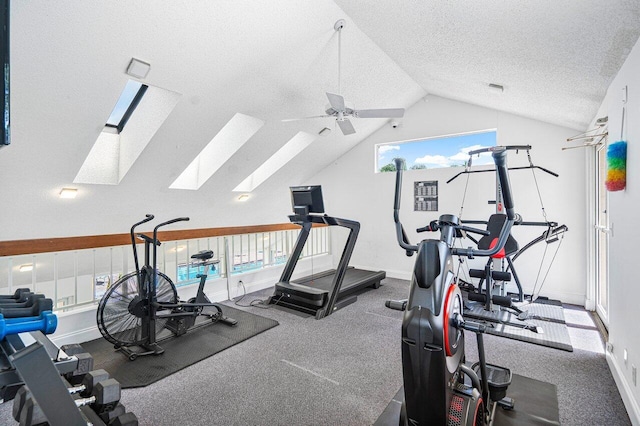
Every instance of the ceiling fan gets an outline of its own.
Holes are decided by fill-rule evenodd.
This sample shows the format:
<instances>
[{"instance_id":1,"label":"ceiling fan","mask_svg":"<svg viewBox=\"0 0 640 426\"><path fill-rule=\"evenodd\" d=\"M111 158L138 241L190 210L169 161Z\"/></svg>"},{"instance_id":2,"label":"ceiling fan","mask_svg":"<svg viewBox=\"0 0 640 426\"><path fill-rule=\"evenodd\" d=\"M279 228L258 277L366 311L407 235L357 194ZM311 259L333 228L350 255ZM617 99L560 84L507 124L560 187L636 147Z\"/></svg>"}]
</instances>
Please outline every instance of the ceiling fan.
<instances>
[{"instance_id":1,"label":"ceiling fan","mask_svg":"<svg viewBox=\"0 0 640 426\"><path fill-rule=\"evenodd\" d=\"M326 95L329 101L330 106L323 115L294 119L282 120L285 121L292 121L311 118L334 117L343 134L346 135L354 134L356 131L348 117L361 118L401 118L404 114L404 108L368 109L357 110L346 106L343 95L326 92ZM345 20L341 19L334 24L334 28L338 33L339 39L338 82L340 92L341 56L341 31L345 24Z\"/></svg>"}]
</instances>

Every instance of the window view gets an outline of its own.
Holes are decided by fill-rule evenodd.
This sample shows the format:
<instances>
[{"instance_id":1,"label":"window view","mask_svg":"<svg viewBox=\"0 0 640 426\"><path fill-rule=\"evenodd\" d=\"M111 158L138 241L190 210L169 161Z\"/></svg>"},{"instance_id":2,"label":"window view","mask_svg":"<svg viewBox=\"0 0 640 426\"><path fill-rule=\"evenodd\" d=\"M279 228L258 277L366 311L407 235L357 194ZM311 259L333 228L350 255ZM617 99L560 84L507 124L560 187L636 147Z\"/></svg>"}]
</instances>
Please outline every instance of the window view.
<instances>
[{"instance_id":1,"label":"window view","mask_svg":"<svg viewBox=\"0 0 640 426\"><path fill-rule=\"evenodd\" d=\"M469 157L468 153L473 150L496 145L496 130L487 131L407 141L376 145L376 172L387 172L396 170L393 158L404 158L408 170L450 167L464 167ZM485 153L473 159L473 165L493 164L489 153Z\"/></svg>"},{"instance_id":2,"label":"window view","mask_svg":"<svg viewBox=\"0 0 640 426\"><path fill-rule=\"evenodd\" d=\"M183 285L184 282L199 282L198 275L205 273L205 266L200 265L196 266L189 264L179 264L177 272L177 282ZM208 279L216 278L220 278L221 274L216 265L210 265L206 275Z\"/></svg>"},{"instance_id":3,"label":"window view","mask_svg":"<svg viewBox=\"0 0 640 426\"><path fill-rule=\"evenodd\" d=\"M148 86L133 80L129 80L126 85L117 102L106 123L106 126L116 128L120 133L144 94Z\"/></svg>"}]
</instances>

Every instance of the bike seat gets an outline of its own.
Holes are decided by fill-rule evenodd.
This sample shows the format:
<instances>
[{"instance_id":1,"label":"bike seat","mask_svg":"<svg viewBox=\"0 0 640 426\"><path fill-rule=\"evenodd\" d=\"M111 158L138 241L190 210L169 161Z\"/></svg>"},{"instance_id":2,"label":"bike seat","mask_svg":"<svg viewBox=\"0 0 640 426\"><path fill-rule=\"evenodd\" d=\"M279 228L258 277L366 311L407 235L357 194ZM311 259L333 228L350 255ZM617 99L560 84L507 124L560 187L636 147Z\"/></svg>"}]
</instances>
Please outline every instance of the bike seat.
<instances>
[{"instance_id":1,"label":"bike seat","mask_svg":"<svg viewBox=\"0 0 640 426\"><path fill-rule=\"evenodd\" d=\"M197 259L203 261L210 259L214 256L214 252L211 250L204 250L192 255L191 256L192 259Z\"/></svg>"}]
</instances>

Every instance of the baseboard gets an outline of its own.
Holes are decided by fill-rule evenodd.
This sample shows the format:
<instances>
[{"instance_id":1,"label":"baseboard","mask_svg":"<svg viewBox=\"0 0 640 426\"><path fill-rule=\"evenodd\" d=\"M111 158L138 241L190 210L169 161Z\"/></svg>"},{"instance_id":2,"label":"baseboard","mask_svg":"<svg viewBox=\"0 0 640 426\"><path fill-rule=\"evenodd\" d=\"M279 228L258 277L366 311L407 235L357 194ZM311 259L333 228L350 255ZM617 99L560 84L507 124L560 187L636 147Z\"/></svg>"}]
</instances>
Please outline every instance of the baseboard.
<instances>
[{"instance_id":1,"label":"baseboard","mask_svg":"<svg viewBox=\"0 0 640 426\"><path fill-rule=\"evenodd\" d=\"M562 301L564 303L583 306L588 310L594 310L589 308L588 301L586 301L584 294L580 294L560 292L544 292L541 296ZM391 278L405 280L411 280L411 271L401 270L386 270L386 277ZM356 267L360 269L371 270L376 270L378 269L366 266L357 265Z\"/></svg>"},{"instance_id":2,"label":"baseboard","mask_svg":"<svg viewBox=\"0 0 640 426\"><path fill-rule=\"evenodd\" d=\"M591 299L585 298L584 307L586 310L591 311L595 311L596 309L596 307L595 300Z\"/></svg>"},{"instance_id":3,"label":"baseboard","mask_svg":"<svg viewBox=\"0 0 640 426\"><path fill-rule=\"evenodd\" d=\"M539 295L546 297L550 299L559 300L564 303L574 305L581 306L585 306L585 295L583 294L568 293L562 292L544 292Z\"/></svg>"},{"instance_id":4,"label":"baseboard","mask_svg":"<svg viewBox=\"0 0 640 426\"><path fill-rule=\"evenodd\" d=\"M407 281L411 279L411 271L401 270L391 270L372 267L368 266L359 265L355 265L349 264L354 268L373 271L377 271L384 270L387 278L391 278L398 279L407 280Z\"/></svg>"},{"instance_id":5,"label":"baseboard","mask_svg":"<svg viewBox=\"0 0 640 426\"><path fill-rule=\"evenodd\" d=\"M624 404L632 424L635 426L640 426L640 407L638 403L634 398L632 390L616 360L607 350L606 352L606 359L617 387L619 391Z\"/></svg>"}]
</instances>

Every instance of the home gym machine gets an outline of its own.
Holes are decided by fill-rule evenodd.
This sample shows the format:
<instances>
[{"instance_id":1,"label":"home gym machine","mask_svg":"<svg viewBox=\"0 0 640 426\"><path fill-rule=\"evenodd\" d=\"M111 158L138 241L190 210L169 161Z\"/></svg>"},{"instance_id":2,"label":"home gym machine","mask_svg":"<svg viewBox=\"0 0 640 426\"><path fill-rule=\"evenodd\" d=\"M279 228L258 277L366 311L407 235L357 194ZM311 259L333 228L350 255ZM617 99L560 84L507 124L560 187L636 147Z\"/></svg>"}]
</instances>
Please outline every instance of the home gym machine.
<instances>
[{"instance_id":1,"label":"home gym machine","mask_svg":"<svg viewBox=\"0 0 640 426\"><path fill-rule=\"evenodd\" d=\"M232 326L237 324L236 320L223 315L221 307L211 302L204 293L204 287L207 277L208 267L217 262L211 261L214 252L205 250L190 257L196 261L198 266L205 265L205 272L197 276L200 280L197 296L185 302L179 301L175 286L169 277L157 270L157 247L161 244L157 237L158 228L180 221L189 221L187 217L176 218L159 224L153 229L153 238L143 234L135 234L135 227L155 219L153 215L148 214L145 219L133 225L130 232L136 271L123 276L104 294L98 306L97 315L98 328L105 339L114 344L114 348L124 353L132 361L141 356L162 354L165 350L158 345L157 334L166 329L176 336L180 336L196 325L196 318L201 316L209 319L213 322L220 322ZM136 236L144 241L145 263L140 269L136 245ZM129 349L134 346L141 348L140 352ZM207 320L200 325L210 324ZM151 245L153 245L153 254L151 257Z\"/></svg>"},{"instance_id":2,"label":"home gym machine","mask_svg":"<svg viewBox=\"0 0 640 426\"><path fill-rule=\"evenodd\" d=\"M103 370L93 370L93 358L77 344L67 345L58 348L46 335L55 332L57 325L57 317L52 311L52 300L39 293L32 307L19 307L28 296L34 296L28 289L17 289L14 295L0 296L0 398L2 403L13 399L13 418L23 426L48 424L54 426L67 426L106 425L133 426L139 424L134 413L127 413L125 408L120 402L120 384ZM71 383L81 385L73 387Z\"/></svg>"},{"instance_id":3,"label":"home gym machine","mask_svg":"<svg viewBox=\"0 0 640 426\"><path fill-rule=\"evenodd\" d=\"M410 286L409 298L405 306L402 329L402 359L405 396L400 415L400 425L481 425L492 424L498 404L510 410L514 402L505 396L511 380L511 370L486 363L483 342L484 324L464 320L463 315L463 301L461 292L455 281L453 256L490 256L496 254L506 244L515 216L506 163L507 153L503 146L490 148L495 163L502 192L507 216L494 246L489 249L453 248L453 240L469 232L486 235L487 231L460 225L457 216L446 214L416 232L440 232L440 240L431 239L423 240L417 245L410 244L399 217L404 160L396 159L396 180L394 210L397 240L408 256L418 253ZM464 329L477 335L479 362L470 367L465 364Z\"/></svg>"},{"instance_id":4,"label":"home gym machine","mask_svg":"<svg viewBox=\"0 0 640 426\"><path fill-rule=\"evenodd\" d=\"M508 151L526 151L528 166L511 167L507 170L531 170L544 221L540 222L525 221L519 216L515 219L514 226L533 226L546 228L541 235L533 239L521 248L515 238L510 234L503 248L497 253L489 258L483 269L469 269L469 277L480 279L477 288L472 284L465 282L459 277L459 285L468 292L468 297L470 301L482 303L486 311L494 311L494 305L512 310L518 314L521 319L526 319L526 313L522 312L513 302L535 301L545 281L568 227L548 220L535 172L536 168L551 176L558 177L558 174L547 169L533 164L530 145L510 145L503 148ZM487 221L477 220L463 220L462 216L468 183L469 175L475 173L493 172L493 170L470 170L474 156L479 156L490 151L488 147L468 152L469 158L463 171L458 173L446 182L450 183L461 175L467 174L467 181L459 214L460 222L464 224L483 224L490 233L477 240L471 235L466 236L476 244L479 249L488 250L495 241L506 219L500 187L500 182L496 180L496 200L488 203L496 205L496 213L491 215ZM528 249L543 241L547 244L540 265L537 278L530 295L525 296L521 282L514 265L514 261ZM541 281L540 277L548 245L559 241L555 253ZM506 294L504 283L511 281L512 277L518 293Z\"/></svg>"},{"instance_id":5,"label":"home gym machine","mask_svg":"<svg viewBox=\"0 0 640 426\"><path fill-rule=\"evenodd\" d=\"M348 267L349 261L355 246L360 227L360 222L325 215L321 186L299 186L290 188L292 205L294 215L288 216L291 222L301 227L294 249L289 258L273 294L268 300L268 304L277 304L312 315L317 319L324 318L339 309L355 302L357 298L354 293L367 287L379 288L386 275L385 271L370 271ZM314 223L341 227L349 229L349 235L338 265L337 269L313 274L309 276L291 281L291 278Z\"/></svg>"}]
</instances>

